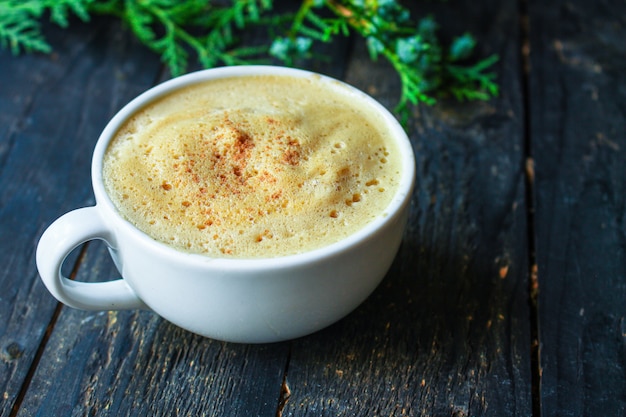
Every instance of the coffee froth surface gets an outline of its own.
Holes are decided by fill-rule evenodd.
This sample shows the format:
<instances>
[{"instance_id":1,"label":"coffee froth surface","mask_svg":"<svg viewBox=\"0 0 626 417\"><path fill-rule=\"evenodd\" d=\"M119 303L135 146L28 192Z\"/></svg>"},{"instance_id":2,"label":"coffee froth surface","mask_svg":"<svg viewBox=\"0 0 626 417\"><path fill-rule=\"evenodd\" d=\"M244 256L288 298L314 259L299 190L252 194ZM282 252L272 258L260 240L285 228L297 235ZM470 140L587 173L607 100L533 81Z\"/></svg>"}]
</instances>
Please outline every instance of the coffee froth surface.
<instances>
[{"instance_id":1,"label":"coffee froth surface","mask_svg":"<svg viewBox=\"0 0 626 417\"><path fill-rule=\"evenodd\" d=\"M290 255L322 247L340 240L359 230L378 216L382 216L397 189L401 166L397 148L381 116L365 102L344 91L345 87L313 78L299 78L287 76L245 76L208 81L178 90L141 109L119 130L107 149L103 167L103 178L107 192L123 217L153 238L181 250L213 257L260 258Z\"/></svg>"}]
</instances>

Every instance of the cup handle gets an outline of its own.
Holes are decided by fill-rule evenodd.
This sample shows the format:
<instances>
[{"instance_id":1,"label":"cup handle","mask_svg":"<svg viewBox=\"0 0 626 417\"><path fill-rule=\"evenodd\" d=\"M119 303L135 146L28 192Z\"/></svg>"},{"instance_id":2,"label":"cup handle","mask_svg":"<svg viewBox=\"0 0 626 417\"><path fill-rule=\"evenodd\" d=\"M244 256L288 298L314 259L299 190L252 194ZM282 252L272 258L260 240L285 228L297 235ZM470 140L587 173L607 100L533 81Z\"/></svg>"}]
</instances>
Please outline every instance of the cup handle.
<instances>
[{"instance_id":1,"label":"cup handle","mask_svg":"<svg viewBox=\"0 0 626 417\"><path fill-rule=\"evenodd\" d=\"M71 251L81 244L94 239L101 239L111 248L112 234L103 221L96 207L87 207L72 211L64 215L51 224L42 235L37 248L36 259L37 265L42 281L53 296L63 303L74 308L93 311L102 310L149 309L128 285L124 279L96 283L78 282L69 279L62 274L61 269L64 261Z\"/></svg>"}]
</instances>

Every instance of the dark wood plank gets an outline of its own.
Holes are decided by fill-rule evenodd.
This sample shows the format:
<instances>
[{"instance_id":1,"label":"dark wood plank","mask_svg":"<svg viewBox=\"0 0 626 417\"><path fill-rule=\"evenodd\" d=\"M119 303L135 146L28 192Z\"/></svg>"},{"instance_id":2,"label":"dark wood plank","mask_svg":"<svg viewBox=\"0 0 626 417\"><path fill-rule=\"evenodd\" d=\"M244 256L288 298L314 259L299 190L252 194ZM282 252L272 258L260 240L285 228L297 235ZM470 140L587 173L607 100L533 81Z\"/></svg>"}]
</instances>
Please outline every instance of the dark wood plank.
<instances>
[{"instance_id":1,"label":"dark wood plank","mask_svg":"<svg viewBox=\"0 0 626 417\"><path fill-rule=\"evenodd\" d=\"M75 207L93 203L90 182L90 155L98 135L114 109L152 82L159 70L158 60L149 60L142 48L120 35L120 26L111 27L105 21L95 21L89 26L77 25L71 33L52 28L47 33L55 48L55 54L11 57L6 50L0 51L0 98L0 227L2 231L3 249L0 253L0 283L3 289L0 299L0 389L4 396L0 404L0 415L8 415L20 391L39 345L57 304L41 284L35 267L34 252L39 235L54 218ZM153 71L140 70L138 63L145 59L142 65L153 66ZM134 56L136 64L129 63L128 56Z\"/></svg>"},{"instance_id":2,"label":"dark wood plank","mask_svg":"<svg viewBox=\"0 0 626 417\"><path fill-rule=\"evenodd\" d=\"M527 416L532 414L529 323L527 229L525 200L523 114L520 80L518 17L516 1L495 2L438 5L437 19L448 31L462 32L469 29L479 37L483 54L498 52L502 60L497 68L503 90L500 98L487 103L458 104L444 101L432 109L422 109L411 123L410 132L417 156L418 179L405 239L394 265L379 289L349 317L322 332L294 342L287 374L290 395L283 410L285 416L419 415L430 416ZM359 48L351 60L346 80L373 94L390 107L396 102L398 85L385 65L370 66L365 50Z\"/></svg>"},{"instance_id":3,"label":"dark wood plank","mask_svg":"<svg viewBox=\"0 0 626 417\"><path fill-rule=\"evenodd\" d=\"M532 151L535 163L535 185L541 369L541 407L543 416L626 416L626 101L626 4L622 1L589 1L570 0L550 2L529 2L531 67L530 76L530 103Z\"/></svg>"}]
</instances>

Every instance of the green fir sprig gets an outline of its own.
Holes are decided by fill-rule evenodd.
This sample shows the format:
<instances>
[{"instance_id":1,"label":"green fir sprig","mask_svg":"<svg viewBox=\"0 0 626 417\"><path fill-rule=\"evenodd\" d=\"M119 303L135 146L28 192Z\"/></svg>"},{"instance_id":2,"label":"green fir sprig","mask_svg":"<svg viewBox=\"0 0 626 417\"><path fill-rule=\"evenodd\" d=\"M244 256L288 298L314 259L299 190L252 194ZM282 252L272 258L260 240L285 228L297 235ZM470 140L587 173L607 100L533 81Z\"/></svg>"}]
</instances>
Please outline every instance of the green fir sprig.
<instances>
[{"instance_id":1,"label":"green fir sprig","mask_svg":"<svg viewBox=\"0 0 626 417\"><path fill-rule=\"evenodd\" d=\"M447 46L442 45L437 34L438 26L433 17L427 16L415 21L408 9L395 0L302 0L295 11L278 11L272 0L63 0L0 0L0 46L9 49L16 55L22 52L50 52L52 48L41 33L41 24L45 18L62 27L68 27L72 14L83 21L89 21L91 15L110 15L123 20L140 42L158 54L174 76L182 74L190 68L190 59L196 59L202 67L257 63L271 58L290 66L302 59L311 59L315 43L332 43L339 37L356 35L364 40L372 60L385 58L397 72L402 88L396 109L406 120L409 106L421 103L434 104L440 95L449 94L459 100L486 100L498 95L496 76L491 70L498 58L494 55L475 62L471 60L477 42L468 32L456 38ZM242 46L239 37L247 31L260 29L267 31L269 42L253 46Z\"/></svg>"},{"instance_id":2,"label":"green fir sprig","mask_svg":"<svg viewBox=\"0 0 626 417\"><path fill-rule=\"evenodd\" d=\"M196 58L203 67L210 68L220 64L227 65L248 64L255 57L266 52L268 47L239 47L236 34L253 25L259 23L262 15L270 10L272 6L271 0L233 0L229 6L220 6L206 0L189 0L185 1L167 0L110 0L105 2L97 1L90 8L95 14L115 15L125 21L141 42L159 54L174 76L183 74L189 66L189 53L194 53Z\"/></svg>"},{"instance_id":3,"label":"green fir sprig","mask_svg":"<svg viewBox=\"0 0 626 417\"><path fill-rule=\"evenodd\" d=\"M438 26L432 16L424 17L416 23L411 18L410 12L396 1L388 0L319 1L308 0L303 2L286 37L276 39L272 47L273 54L287 61L290 56L307 53L313 40L331 43L335 37L355 32L365 39L371 59L376 61L381 55L389 61L400 77L402 88L396 110L405 120L408 116L408 105L421 103L434 104L437 96L448 93L460 100L485 100L498 95L499 90L495 79L497 75L489 70L498 59L496 54L472 64L468 63L475 49L476 40L468 33L454 39L447 49L442 46L437 35ZM328 8L332 13L331 17L323 17Z\"/></svg>"},{"instance_id":4,"label":"green fir sprig","mask_svg":"<svg viewBox=\"0 0 626 417\"><path fill-rule=\"evenodd\" d=\"M41 20L45 14L49 13L49 19L54 23L64 28L69 25L68 16L74 14L84 21L89 20L89 5L93 2L91 0L0 0L0 47L9 48L15 56L22 51L27 52L40 52L49 53L52 49L41 34Z\"/></svg>"}]
</instances>

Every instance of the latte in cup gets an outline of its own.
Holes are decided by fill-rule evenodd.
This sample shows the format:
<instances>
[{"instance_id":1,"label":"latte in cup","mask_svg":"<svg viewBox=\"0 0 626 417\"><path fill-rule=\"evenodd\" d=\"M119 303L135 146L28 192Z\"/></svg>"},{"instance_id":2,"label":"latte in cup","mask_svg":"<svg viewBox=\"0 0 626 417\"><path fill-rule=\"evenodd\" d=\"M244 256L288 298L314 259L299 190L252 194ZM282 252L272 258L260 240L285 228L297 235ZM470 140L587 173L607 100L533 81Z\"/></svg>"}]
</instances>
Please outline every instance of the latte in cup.
<instances>
[{"instance_id":1,"label":"latte in cup","mask_svg":"<svg viewBox=\"0 0 626 417\"><path fill-rule=\"evenodd\" d=\"M397 190L401 175L401 155L390 130L377 109L340 83L324 81L318 77L257 75L232 77L205 81L176 90L140 109L119 129L106 151L103 164L103 179L106 191L122 216L152 238L180 250L214 257L261 258L284 256L313 250L336 242L354 233L376 218L382 216Z\"/></svg>"}]
</instances>

